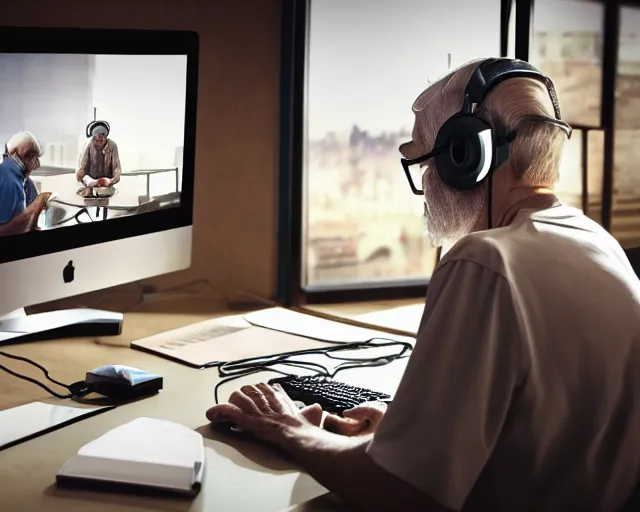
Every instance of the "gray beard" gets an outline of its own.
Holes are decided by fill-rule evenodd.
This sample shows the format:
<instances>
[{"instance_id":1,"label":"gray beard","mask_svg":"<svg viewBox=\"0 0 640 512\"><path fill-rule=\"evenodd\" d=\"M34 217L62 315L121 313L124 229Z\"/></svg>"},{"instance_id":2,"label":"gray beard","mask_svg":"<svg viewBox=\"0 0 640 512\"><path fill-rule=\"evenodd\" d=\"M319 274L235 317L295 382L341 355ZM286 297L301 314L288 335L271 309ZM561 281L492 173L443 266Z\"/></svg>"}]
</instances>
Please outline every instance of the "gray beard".
<instances>
[{"instance_id":1,"label":"gray beard","mask_svg":"<svg viewBox=\"0 0 640 512\"><path fill-rule=\"evenodd\" d=\"M453 189L444 184L437 174L436 170L432 168L426 171L424 175L425 205L424 217L426 234L434 247L441 247L448 242L455 242L472 232L478 220L484 205L484 186L470 191L462 191Z\"/></svg>"}]
</instances>

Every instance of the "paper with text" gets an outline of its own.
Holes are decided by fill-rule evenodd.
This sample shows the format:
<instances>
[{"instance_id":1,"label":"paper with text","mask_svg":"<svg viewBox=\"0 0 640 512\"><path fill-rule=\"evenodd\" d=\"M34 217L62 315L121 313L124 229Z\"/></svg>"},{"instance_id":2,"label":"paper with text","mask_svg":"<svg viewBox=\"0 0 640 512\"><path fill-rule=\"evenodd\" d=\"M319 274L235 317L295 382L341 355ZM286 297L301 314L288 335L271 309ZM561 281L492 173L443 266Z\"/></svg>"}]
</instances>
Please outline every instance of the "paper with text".
<instances>
[{"instance_id":1,"label":"paper with text","mask_svg":"<svg viewBox=\"0 0 640 512\"><path fill-rule=\"evenodd\" d=\"M319 341L305 339L285 333L251 326L241 315L235 315L207 320L131 342L131 347L162 355L198 368L217 363L247 358L263 357L285 352L327 346Z\"/></svg>"},{"instance_id":2,"label":"paper with text","mask_svg":"<svg viewBox=\"0 0 640 512\"><path fill-rule=\"evenodd\" d=\"M396 340L412 342L412 338L389 334L371 329L367 329L280 308L272 308L244 315L235 315L215 318L131 342L131 347L161 355L197 367L211 366L218 363L248 358L263 357L306 349L327 347L327 343L365 342L371 340Z\"/></svg>"}]
</instances>

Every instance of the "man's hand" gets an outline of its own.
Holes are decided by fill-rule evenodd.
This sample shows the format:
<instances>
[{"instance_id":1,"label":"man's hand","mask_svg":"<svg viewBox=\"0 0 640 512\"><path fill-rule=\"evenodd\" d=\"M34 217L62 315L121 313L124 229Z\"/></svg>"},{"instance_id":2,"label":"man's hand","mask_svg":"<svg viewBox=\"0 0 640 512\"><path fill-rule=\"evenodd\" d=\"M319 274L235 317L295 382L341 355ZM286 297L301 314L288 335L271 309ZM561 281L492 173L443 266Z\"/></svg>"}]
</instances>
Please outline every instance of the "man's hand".
<instances>
[{"instance_id":1,"label":"man's hand","mask_svg":"<svg viewBox=\"0 0 640 512\"><path fill-rule=\"evenodd\" d=\"M322 425L323 410L316 404L300 409L277 384L273 387L266 384L259 384L255 386L245 386L231 395L228 404L214 406L207 411L206 416L212 423L230 422L242 430L276 444L281 442L280 436L288 429ZM349 410L344 411L342 417L332 414L327 415L324 420L323 428L330 432L346 436L360 436L373 433L386 411L386 404L382 402L369 402Z\"/></svg>"},{"instance_id":2,"label":"man's hand","mask_svg":"<svg viewBox=\"0 0 640 512\"><path fill-rule=\"evenodd\" d=\"M97 186L100 187L107 187L111 185L111 180L108 178L102 177L97 180Z\"/></svg>"},{"instance_id":3,"label":"man's hand","mask_svg":"<svg viewBox=\"0 0 640 512\"><path fill-rule=\"evenodd\" d=\"M300 410L278 384L272 386L262 383L255 385L247 385L232 393L229 399L229 403L213 406L205 413L211 423L230 422L243 431L254 435L277 446L283 447L289 433L293 431L317 427L320 423L323 411L319 405L313 405Z\"/></svg>"},{"instance_id":4,"label":"man's hand","mask_svg":"<svg viewBox=\"0 0 640 512\"><path fill-rule=\"evenodd\" d=\"M41 192L37 197L41 202L41 209L47 209L48 207L48 202L51 197L53 194L50 192Z\"/></svg>"},{"instance_id":5,"label":"man's hand","mask_svg":"<svg viewBox=\"0 0 640 512\"><path fill-rule=\"evenodd\" d=\"M358 436L371 434L374 432L386 411L387 405L383 402L369 402L351 409L344 411L341 417L333 414L327 415L324 421L323 428L330 432L347 436Z\"/></svg>"}]
</instances>

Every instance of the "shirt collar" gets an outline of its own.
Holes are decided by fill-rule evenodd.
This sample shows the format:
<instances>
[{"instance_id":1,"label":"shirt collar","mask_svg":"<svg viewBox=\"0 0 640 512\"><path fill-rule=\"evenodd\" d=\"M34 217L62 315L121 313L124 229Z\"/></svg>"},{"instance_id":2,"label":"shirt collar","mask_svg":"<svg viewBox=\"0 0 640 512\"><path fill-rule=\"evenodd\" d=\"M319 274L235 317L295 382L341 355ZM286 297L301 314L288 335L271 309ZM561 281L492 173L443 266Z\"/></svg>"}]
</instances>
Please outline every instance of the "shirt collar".
<instances>
[{"instance_id":1,"label":"shirt collar","mask_svg":"<svg viewBox=\"0 0 640 512\"><path fill-rule=\"evenodd\" d=\"M8 170L12 172L23 180L26 179L25 166L21 159L16 155L8 155L4 154L3 157L3 163L7 162L6 163Z\"/></svg>"},{"instance_id":2,"label":"shirt collar","mask_svg":"<svg viewBox=\"0 0 640 512\"><path fill-rule=\"evenodd\" d=\"M10 155L10 158L15 161L18 166L23 173L25 172L26 168L26 166L18 155Z\"/></svg>"}]
</instances>

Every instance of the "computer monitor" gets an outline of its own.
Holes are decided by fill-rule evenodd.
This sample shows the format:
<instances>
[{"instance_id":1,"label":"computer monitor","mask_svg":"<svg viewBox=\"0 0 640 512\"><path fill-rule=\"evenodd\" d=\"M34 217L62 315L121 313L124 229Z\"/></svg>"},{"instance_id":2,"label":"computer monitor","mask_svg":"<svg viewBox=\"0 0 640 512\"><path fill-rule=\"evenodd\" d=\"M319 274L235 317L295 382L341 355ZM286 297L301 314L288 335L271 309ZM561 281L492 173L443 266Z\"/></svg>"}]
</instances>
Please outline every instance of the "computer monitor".
<instances>
[{"instance_id":1,"label":"computer monitor","mask_svg":"<svg viewBox=\"0 0 640 512\"><path fill-rule=\"evenodd\" d=\"M122 314L83 309L18 317L10 314L13 310L189 268L191 259L193 186L194 179L198 53L198 36L195 32L169 31L2 27L0 31L0 141L4 149L0 165L0 342L34 335L119 334Z\"/></svg>"}]
</instances>

